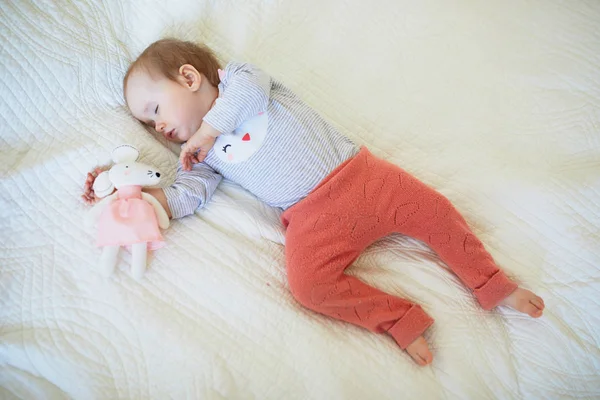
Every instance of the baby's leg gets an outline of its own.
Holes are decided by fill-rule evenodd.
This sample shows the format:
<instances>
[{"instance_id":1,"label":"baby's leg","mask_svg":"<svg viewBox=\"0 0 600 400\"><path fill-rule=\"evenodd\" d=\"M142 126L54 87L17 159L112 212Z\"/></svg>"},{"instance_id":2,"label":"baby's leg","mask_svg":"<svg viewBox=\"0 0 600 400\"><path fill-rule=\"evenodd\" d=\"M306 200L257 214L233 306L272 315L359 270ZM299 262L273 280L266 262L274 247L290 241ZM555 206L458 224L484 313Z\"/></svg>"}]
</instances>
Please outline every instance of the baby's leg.
<instances>
[{"instance_id":1,"label":"baby's leg","mask_svg":"<svg viewBox=\"0 0 600 400\"><path fill-rule=\"evenodd\" d=\"M375 332L388 332L396 341L402 349L406 349L413 358L421 365L429 364L433 358L421 334L434 322L421 307L403 299L387 294L362 282L358 279L343 272L358 256L361 250L353 246L354 241L349 240L336 220L328 220L328 216L308 213L291 216L286 235L286 258L288 281L292 293L298 302L312 310L368 329Z\"/></svg>"},{"instance_id":2,"label":"baby's leg","mask_svg":"<svg viewBox=\"0 0 600 400\"><path fill-rule=\"evenodd\" d=\"M385 179L394 186L392 208L389 217L393 224L391 231L408 235L421 240L429 245L475 295L483 309L490 309L498 305L506 305L535 317L541 316L544 305L542 299L531 292L517 287L498 267L479 239L474 235L461 215L445 197L394 165L390 164L389 173ZM378 159L376 163L387 163ZM389 195L384 191L383 196Z\"/></svg>"},{"instance_id":3,"label":"baby's leg","mask_svg":"<svg viewBox=\"0 0 600 400\"><path fill-rule=\"evenodd\" d=\"M305 307L329 316L378 332L386 332L421 365L428 364L433 358L421 334L434 322L421 307L403 299L385 293L364 283L358 279L344 273L366 247L388 232L381 216L377 215L372 196L365 196L364 185L370 173L364 164L365 152L361 152L347 167L335 172L305 199L283 214L282 219L287 228L286 239L286 260L288 279L292 294Z\"/></svg>"}]
</instances>

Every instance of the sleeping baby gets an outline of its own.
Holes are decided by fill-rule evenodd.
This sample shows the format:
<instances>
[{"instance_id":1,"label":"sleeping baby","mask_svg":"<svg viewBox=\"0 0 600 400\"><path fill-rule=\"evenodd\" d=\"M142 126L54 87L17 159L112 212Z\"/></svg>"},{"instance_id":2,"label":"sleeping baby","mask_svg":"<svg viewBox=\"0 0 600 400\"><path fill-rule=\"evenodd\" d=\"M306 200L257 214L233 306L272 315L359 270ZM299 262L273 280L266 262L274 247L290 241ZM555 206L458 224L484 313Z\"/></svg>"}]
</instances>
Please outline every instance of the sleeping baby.
<instances>
[{"instance_id":1,"label":"sleeping baby","mask_svg":"<svg viewBox=\"0 0 600 400\"><path fill-rule=\"evenodd\" d=\"M285 252L287 276L291 292L301 305L324 315L351 323L379 333L387 333L420 365L431 364L433 357L422 334L434 321L419 305L369 286L344 272L369 245L388 234L399 233L416 238L428 244L471 291L485 310L505 305L536 318L542 316L544 301L530 291L520 288L499 269L490 255L449 200L402 169L371 154L367 148L359 147L337 130L281 83L253 65L231 62L221 71L218 60L208 48L189 42L166 39L151 44L131 65L124 79L124 96L133 116L171 141L183 144L176 179L171 187L146 190L161 203L171 218L181 218L206 205L223 176L234 181L268 204L284 210L281 218L286 230ZM91 189L96 174L89 173L83 197L88 204L96 201Z\"/></svg>"}]
</instances>

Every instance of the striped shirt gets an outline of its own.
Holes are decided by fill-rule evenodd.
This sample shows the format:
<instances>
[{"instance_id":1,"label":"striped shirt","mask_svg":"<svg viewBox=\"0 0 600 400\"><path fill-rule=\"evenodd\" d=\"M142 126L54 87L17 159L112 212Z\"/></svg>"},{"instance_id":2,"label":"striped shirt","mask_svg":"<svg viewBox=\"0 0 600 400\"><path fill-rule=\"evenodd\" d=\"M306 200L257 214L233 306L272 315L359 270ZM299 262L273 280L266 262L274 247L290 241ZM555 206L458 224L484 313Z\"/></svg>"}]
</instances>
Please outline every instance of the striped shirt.
<instances>
[{"instance_id":1,"label":"striped shirt","mask_svg":"<svg viewBox=\"0 0 600 400\"><path fill-rule=\"evenodd\" d=\"M286 209L303 199L340 164L357 154L360 149L352 141L340 133L286 87L253 65L229 62L219 85L219 97L203 120L222 133L202 163L194 165L192 171L184 171L179 164L174 185L163 189L174 219L191 214L207 203L223 177L237 183L269 205Z\"/></svg>"}]
</instances>

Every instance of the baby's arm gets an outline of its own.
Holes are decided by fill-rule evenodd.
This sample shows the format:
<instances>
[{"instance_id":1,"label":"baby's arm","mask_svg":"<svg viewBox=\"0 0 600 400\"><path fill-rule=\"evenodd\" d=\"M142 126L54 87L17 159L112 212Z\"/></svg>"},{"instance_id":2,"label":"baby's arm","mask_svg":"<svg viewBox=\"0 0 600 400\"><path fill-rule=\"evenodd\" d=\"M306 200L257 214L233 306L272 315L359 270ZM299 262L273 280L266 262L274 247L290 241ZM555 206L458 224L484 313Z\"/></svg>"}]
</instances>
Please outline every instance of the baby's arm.
<instances>
[{"instance_id":1,"label":"baby's arm","mask_svg":"<svg viewBox=\"0 0 600 400\"><path fill-rule=\"evenodd\" d=\"M205 164L195 164L191 171L183 171L181 165L178 166L175 182L170 187L164 188L144 188L143 191L153 196L160 204L167 214L168 218L179 218L191 214L198 208L205 205L210 199L216 188L222 179L221 175ZM95 177L103 170L97 167L92 173L88 173L87 179L84 186L84 193L82 197L85 202L90 205L96 204L101 200L95 196L92 188Z\"/></svg>"},{"instance_id":2,"label":"baby's arm","mask_svg":"<svg viewBox=\"0 0 600 400\"><path fill-rule=\"evenodd\" d=\"M154 196L161 204L168 214L169 218L180 218L194 213L196 209L203 206L209 201L223 177L205 163L194 164L191 171L184 171L181 165L178 165L175 181L172 185L163 189L152 189L160 193L152 192L146 189L145 191Z\"/></svg>"},{"instance_id":3,"label":"baby's arm","mask_svg":"<svg viewBox=\"0 0 600 400\"><path fill-rule=\"evenodd\" d=\"M252 64L229 63L225 69L221 84L222 88L220 95L211 109L202 120L220 133L227 134L233 131L247 120L266 110L269 102L271 86L271 77Z\"/></svg>"},{"instance_id":4,"label":"baby's arm","mask_svg":"<svg viewBox=\"0 0 600 400\"><path fill-rule=\"evenodd\" d=\"M271 83L271 77L251 64L229 63L221 77L220 94L214 105L204 117L201 127L187 142L182 148L180 160L185 171L189 171L192 164L202 162L214 144L217 137L221 134L227 134L233 131L247 120L266 110L269 102Z\"/></svg>"},{"instance_id":5,"label":"baby's arm","mask_svg":"<svg viewBox=\"0 0 600 400\"><path fill-rule=\"evenodd\" d=\"M200 128L182 147L179 160L182 166L184 171L190 171L193 165L202 162L206 157L211 148L213 147L217 137L221 134L208 124L203 122Z\"/></svg>"}]
</instances>

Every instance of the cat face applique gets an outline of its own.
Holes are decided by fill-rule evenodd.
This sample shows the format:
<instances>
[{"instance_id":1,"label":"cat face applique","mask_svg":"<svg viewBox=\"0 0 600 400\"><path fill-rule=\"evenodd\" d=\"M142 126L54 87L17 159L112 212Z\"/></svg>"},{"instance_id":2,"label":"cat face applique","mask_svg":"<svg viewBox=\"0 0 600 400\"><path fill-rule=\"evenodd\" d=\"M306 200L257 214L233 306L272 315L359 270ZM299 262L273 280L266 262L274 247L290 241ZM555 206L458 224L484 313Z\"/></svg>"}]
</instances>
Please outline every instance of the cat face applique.
<instances>
[{"instance_id":1,"label":"cat face applique","mask_svg":"<svg viewBox=\"0 0 600 400\"><path fill-rule=\"evenodd\" d=\"M262 145L266 136L268 125L268 117L266 112L263 112L245 122L233 132L229 134L223 134L217 137L213 149L217 157L222 161L228 163L237 163L245 161L253 155Z\"/></svg>"}]
</instances>

